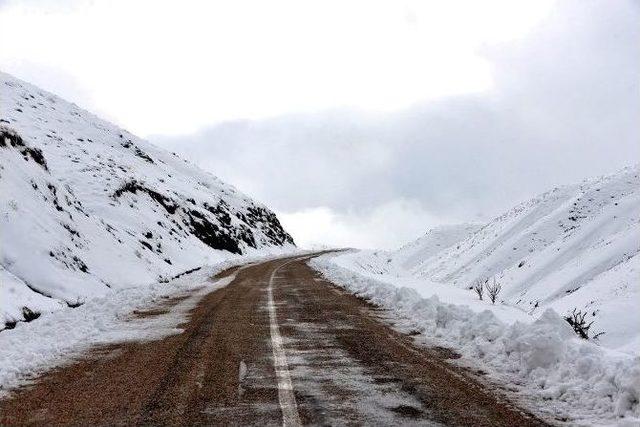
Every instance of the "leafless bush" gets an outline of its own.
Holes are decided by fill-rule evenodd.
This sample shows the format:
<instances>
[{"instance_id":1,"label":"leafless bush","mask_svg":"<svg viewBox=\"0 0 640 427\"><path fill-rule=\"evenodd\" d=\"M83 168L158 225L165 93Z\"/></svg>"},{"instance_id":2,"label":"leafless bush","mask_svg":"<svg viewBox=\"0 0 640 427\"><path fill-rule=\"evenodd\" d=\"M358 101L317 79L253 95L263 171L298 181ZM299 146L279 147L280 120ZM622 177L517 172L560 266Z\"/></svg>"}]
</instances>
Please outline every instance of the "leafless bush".
<instances>
[{"instance_id":1,"label":"leafless bush","mask_svg":"<svg viewBox=\"0 0 640 427\"><path fill-rule=\"evenodd\" d=\"M478 278L474 282L473 281L472 288L476 293L481 301L483 300L484 289L485 289L484 285L486 281L480 278Z\"/></svg>"},{"instance_id":2,"label":"leafless bush","mask_svg":"<svg viewBox=\"0 0 640 427\"><path fill-rule=\"evenodd\" d=\"M583 312L574 308L571 314L563 318L572 326L575 333L579 336L584 339L589 339L589 330L592 325L594 321L587 323L586 319L587 312ZM594 335L592 339L596 339L605 333L601 332Z\"/></svg>"},{"instance_id":3,"label":"leafless bush","mask_svg":"<svg viewBox=\"0 0 640 427\"><path fill-rule=\"evenodd\" d=\"M488 279L486 280L485 285L487 292L492 303L494 305L501 290L501 284L497 281L495 277L494 277L490 283Z\"/></svg>"}]
</instances>

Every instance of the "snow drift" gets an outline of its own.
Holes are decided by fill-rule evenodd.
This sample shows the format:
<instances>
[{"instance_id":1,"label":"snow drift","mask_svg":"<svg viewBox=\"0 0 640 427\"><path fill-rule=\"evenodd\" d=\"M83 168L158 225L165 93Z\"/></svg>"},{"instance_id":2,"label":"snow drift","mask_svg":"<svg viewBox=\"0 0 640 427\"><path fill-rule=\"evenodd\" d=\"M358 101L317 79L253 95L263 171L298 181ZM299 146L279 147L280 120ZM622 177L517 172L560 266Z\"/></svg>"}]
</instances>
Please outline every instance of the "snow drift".
<instances>
[{"instance_id":1,"label":"snow drift","mask_svg":"<svg viewBox=\"0 0 640 427\"><path fill-rule=\"evenodd\" d=\"M102 295L110 289L168 280L179 273L234 256L257 253L270 248L285 248L294 245L291 236L284 231L274 213L216 178L175 155L164 151L58 97L4 73L0 73L0 231L0 329L13 326L16 321L29 320L40 313L80 304L88 297Z\"/></svg>"},{"instance_id":2,"label":"snow drift","mask_svg":"<svg viewBox=\"0 0 640 427\"><path fill-rule=\"evenodd\" d=\"M409 330L422 333L417 339L423 339L428 343L452 348L464 356L460 363L488 372L493 381L505 384L519 402L553 421L567 421L571 424L610 425L618 421L630 426L640 421L640 360L636 357L602 348L592 342L578 338L568 323L552 309L545 310L536 320L508 322L494 311L473 309L465 305L444 303L436 294L426 298L412 288L395 286L389 278L378 280L341 266L328 256L310 260L310 264L328 279L354 293L390 310L396 316L395 323Z\"/></svg>"}]
</instances>

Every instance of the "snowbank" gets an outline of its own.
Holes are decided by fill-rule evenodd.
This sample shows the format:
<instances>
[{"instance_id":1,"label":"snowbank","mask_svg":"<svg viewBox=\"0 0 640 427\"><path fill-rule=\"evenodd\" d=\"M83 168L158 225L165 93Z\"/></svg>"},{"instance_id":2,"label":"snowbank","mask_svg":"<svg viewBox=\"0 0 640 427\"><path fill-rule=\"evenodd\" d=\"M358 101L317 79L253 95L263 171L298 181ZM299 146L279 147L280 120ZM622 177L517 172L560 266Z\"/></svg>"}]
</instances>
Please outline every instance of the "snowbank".
<instances>
[{"instance_id":1,"label":"snowbank","mask_svg":"<svg viewBox=\"0 0 640 427\"><path fill-rule=\"evenodd\" d=\"M519 400L543 414L558 419L567 417L571 423L608 424L619 422L640 422L640 358L602 348L595 344L578 338L566 321L551 309L545 310L539 318L530 322L508 321L509 315L499 318L491 310L473 310L467 306L442 302L437 295L426 298L413 288L395 286L387 280L394 281L390 276L382 276L378 279L339 265L335 261L349 254L335 257L328 255L311 260L309 264L331 281L392 311L429 339L460 352L465 362L473 364L488 372L492 379L515 386Z\"/></svg>"}]
</instances>

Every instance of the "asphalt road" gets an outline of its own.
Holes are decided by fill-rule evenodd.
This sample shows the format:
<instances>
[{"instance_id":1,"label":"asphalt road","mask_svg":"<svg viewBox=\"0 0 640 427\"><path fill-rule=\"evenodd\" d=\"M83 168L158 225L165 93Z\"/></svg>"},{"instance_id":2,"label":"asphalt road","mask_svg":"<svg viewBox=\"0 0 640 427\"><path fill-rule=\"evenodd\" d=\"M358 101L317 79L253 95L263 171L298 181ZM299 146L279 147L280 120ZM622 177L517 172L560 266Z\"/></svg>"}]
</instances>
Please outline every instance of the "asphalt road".
<instances>
[{"instance_id":1,"label":"asphalt road","mask_svg":"<svg viewBox=\"0 0 640 427\"><path fill-rule=\"evenodd\" d=\"M19 390L0 403L0 425L6 425L341 425L428 425L517 426L544 425L541 421L522 411L479 381L467 371L448 362L454 353L415 345L411 336L398 332L388 325L383 311L327 282L306 264L307 257L294 257L268 261L225 272L219 276L236 275L230 284L205 296L193 311L183 333L152 342L120 344L98 349L75 363L48 372L33 386ZM143 316L162 316L163 309L139 314Z\"/></svg>"}]
</instances>

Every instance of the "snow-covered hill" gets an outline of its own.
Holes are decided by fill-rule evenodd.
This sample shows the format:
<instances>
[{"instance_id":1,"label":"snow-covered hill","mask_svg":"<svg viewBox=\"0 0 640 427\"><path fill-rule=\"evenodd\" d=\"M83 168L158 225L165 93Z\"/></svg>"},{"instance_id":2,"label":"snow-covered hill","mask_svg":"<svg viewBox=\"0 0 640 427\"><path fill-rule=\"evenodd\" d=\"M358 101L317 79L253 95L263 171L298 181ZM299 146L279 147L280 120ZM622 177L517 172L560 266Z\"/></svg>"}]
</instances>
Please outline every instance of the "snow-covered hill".
<instances>
[{"instance_id":1,"label":"snow-covered hill","mask_svg":"<svg viewBox=\"0 0 640 427\"><path fill-rule=\"evenodd\" d=\"M412 269L411 274L434 281L468 287L475 278L495 277L503 286L501 298L532 314L543 311L543 307L552 307L562 315L576 309L588 312L587 318L594 321L594 331L605 331L600 341L609 347L640 350L640 312L637 308L640 294L640 167L634 166L611 175L585 181L579 184L554 189L522 204L497 218L460 243L430 257Z\"/></svg>"},{"instance_id":2,"label":"snow-covered hill","mask_svg":"<svg viewBox=\"0 0 640 427\"><path fill-rule=\"evenodd\" d=\"M570 425L636 425L640 420L640 309L640 166L634 166L610 175L555 189L519 205L480 228L462 226L438 228L395 252L356 251L314 259L310 263L327 278L356 294L388 309L388 315L396 315L395 324L413 332L417 338L429 344L450 347L462 355L461 363L480 369L496 382L507 384L520 400L537 412L552 419L567 419ZM485 293L483 301L469 288L475 279L495 278L503 287L494 305ZM589 336L604 332L597 340L580 338L565 319L575 309L584 314L587 323L593 321Z\"/></svg>"},{"instance_id":3,"label":"snow-covered hill","mask_svg":"<svg viewBox=\"0 0 640 427\"><path fill-rule=\"evenodd\" d=\"M598 340L607 347L634 353L640 353L640 312L637 308L640 298L640 166L636 165L609 175L554 189L519 205L481 227L469 225L442 227L432 230L419 239L394 252L363 252L347 255L349 260L336 261L362 274L421 279L410 283L419 288L421 283L430 290L433 283L467 290L476 279L495 278L502 286L500 301L535 318L547 308L552 308L562 315L568 315L574 308L585 313L587 322L594 321L591 333L605 332Z\"/></svg>"},{"instance_id":4,"label":"snow-covered hill","mask_svg":"<svg viewBox=\"0 0 640 427\"><path fill-rule=\"evenodd\" d=\"M88 297L105 293L111 288L121 288L168 279L182 272L235 255L256 253L267 249L293 246L293 241L270 210L181 158L164 151L58 97L4 73L0 74L0 329L43 312L81 303Z\"/></svg>"}]
</instances>

